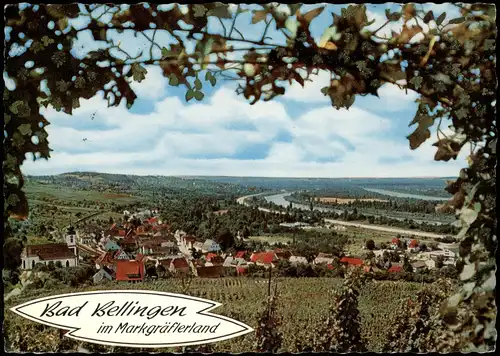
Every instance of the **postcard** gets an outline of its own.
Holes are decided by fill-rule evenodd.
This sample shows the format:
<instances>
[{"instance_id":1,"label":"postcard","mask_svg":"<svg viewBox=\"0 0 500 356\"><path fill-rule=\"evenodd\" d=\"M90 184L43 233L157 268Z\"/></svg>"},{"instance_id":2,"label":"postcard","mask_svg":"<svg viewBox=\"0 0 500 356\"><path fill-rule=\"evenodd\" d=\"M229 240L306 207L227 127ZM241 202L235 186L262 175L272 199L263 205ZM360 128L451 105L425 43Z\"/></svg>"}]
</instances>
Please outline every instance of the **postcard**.
<instances>
[{"instance_id":1,"label":"postcard","mask_svg":"<svg viewBox=\"0 0 500 356\"><path fill-rule=\"evenodd\" d=\"M155 353L293 353L312 352L357 353L489 352L495 350L497 214L496 209L496 5L487 3L344 3L141 3L126 4L93 3L44 4L25 3L5 5L4 98L4 231L3 235L4 343L6 352Z\"/></svg>"}]
</instances>

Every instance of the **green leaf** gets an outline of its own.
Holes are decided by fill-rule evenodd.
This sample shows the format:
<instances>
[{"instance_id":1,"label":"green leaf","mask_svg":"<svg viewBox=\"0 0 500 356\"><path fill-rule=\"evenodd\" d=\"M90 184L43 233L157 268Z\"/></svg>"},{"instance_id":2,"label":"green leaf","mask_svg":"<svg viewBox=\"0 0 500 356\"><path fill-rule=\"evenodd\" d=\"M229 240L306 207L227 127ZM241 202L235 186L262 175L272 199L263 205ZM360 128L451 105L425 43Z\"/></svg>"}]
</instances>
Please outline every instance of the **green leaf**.
<instances>
[{"instance_id":1,"label":"green leaf","mask_svg":"<svg viewBox=\"0 0 500 356\"><path fill-rule=\"evenodd\" d=\"M210 82L212 86L215 86L216 82L216 78L215 77L211 72L207 72L205 76L205 80Z\"/></svg>"},{"instance_id":2,"label":"green leaf","mask_svg":"<svg viewBox=\"0 0 500 356\"><path fill-rule=\"evenodd\" d=\"M445 19L446 17L446 12L443 13L437 18L436 23L437 25L441 25Z\"/></svg>"},{"instance_id":3,"label":"green leaf","mask_svg":"<svg viewBox=\"0 0 500 356\"><path fill-rule=\"evenodd\" d=\"M413 77L409 82L414 85L415 89L418 90L420 88L423 81L423 78L419 76L415 77Z\"/></svg>"},{"instance_id":4,"label":"green leaf","mask_svg":"<svg viewBox=\"0 0 500 356\"><path fill-rule=\"evenodd\" d=\"M29 124L23 124L19 126L18 125L18 130L23 136L30 135L31 135L32 131L31 129L31 125Z\"/></svg>"},{"instance_id":5,"label":"green leaf","mask_svg":"<svg viewBox=\"0 0 500 356\"><path fill-rule=\"evenodd\" d=\"M198 91L194 92L194 97L197 101L201 101L204 97L204 95L201 91Z\"/></svg>"},{"instance_id":6,"label":"green leaf","mask_svg":"<svg viewBox=\"0 0 500 356\"><path fill-rule=\"evenodd\" d=\"M132 64L132 69L133 79L138 82L140 82L145 79L145 75L147 74L147 70L142 66L139 64L136 63Z\"/></svg>"},{"instance_id":7,"label":"green leaf","mask_svg":"<svg viewBox=\"0 0 500 356\"><path fill-rule=\"evenodd\" d=\"M476 220L478 216L478 212L472 209L468 209L468 208L464 210L463 210L460 216L461 220L468 226L470 226Z\"/></svg>"},{"instance_id":8,"label":"green leaf","mask_svg":"<svg viewBox=\"0 0 500 356\"><path fill-rule=\"evenodd\" d=\"M302 5L303 4L297 3L299 4L288 4L289 10L290 8L291 16L294 16L296 14L297 10L299 10Z\"/></svg>"},{"instance_id":9,"label":"green leaf","mask_svg":"<svg viewBox=\"0 0 500 356\"><path fill-rule=\"evenodd\" d=\"M194 13L194 17L203 17L207 11L206 7L203 5L199 4L195 4L193 7Z\"/></svg>"},{"instance_id":10,"label":"green leaf","mask_svg":"<svg viewBox=\"0 0 500 356\"><path fill-rule=\"evenodd\" d=\"M169 84L172 86L178 86L179 84L179 80L175 74L170 74L169 77Z\"/></svg>"},{"instance_id":11,"label":"green leaf","mask_svg":"<svg viewBox=\"0 0 500 356\"><path fill-rule=\"evenodd\" d=\"M163 59L173 56L173 52L168 49L165 47L163 47L161 51L162 55L162 57Z\"/></svg>"},{"instance_id":12,"label":"green leaf","mask_svg":"<svg viewBox=\"0 0 500 356\"><path fill-rule=\"evenodd\" d=\"M11 104L9 108L11 112L18 116L19 117L26 117L30 116L31 112L31 110L29 106L26 101L20 100L18 100Z\"/></svg>"},{"instance_id":13,"label":"green leaf","mask_svg":"<svg viewBox=\"0 0 500 356\"><path fill-rule=\"evenodd\" d=\"M449 24L458 24L462 23L466 20L465 17L458 17L460 18L456 18L449 21Z\"/></svg>"},{"instance_id":14,"label":"green leaf","mask_svg":"<svg viewBox=\"0 0 500 356\"><path fill-rule=\"evenodd\" d=\"M202 82L198 79L196 79L194 83L196 89L198 90L202 89Z\"/></svg>"},{"instance_id":15,"label":"green leaf","mask_svg":"<svg viewBox=\"0 0 500 356\"><path fill-rule=\"evenodd\" d=\"M188 89L188 91L186 93L185 98L188 103L194 96L195 94L195 91L192 89Z\"/></svg>"},{"instance_id":16,"label":"green leaf","mask_svg":"<svg viewBox=\"0 0 500 356\"><path fill-rule=\"evenodd\" d=\"M488 39L484 41L484 48L485 50L489 50L495 48L495 40L491 39Z\"/></svg>"},{"instance_id":17,"label":"green leaf","mask_svg":"<svg viewBox=\"0 0 500 356\"><path fill-rule=\"evenodd\" d=\"M327 87L323 87L321 90L321 94L322 93L326 96L328 93L329 87L325 86Z\"/></svg>"},{"instance_id":18,"label":"green leaf","mask_svg":"<svg viewBox=\"0 0 500 356\"><path fill-rule=\"evenodd\" d=\"M19 197L15 194L11 194L8 196L7 203L11 206L16 206L20 201Z\"/></svg>"},{"instance_id":19,"label":"green leaf","mask_svg":"<svg viewBox=\"0 0 500 356\"><path fill-rule=\"evenodd\" d=\"M212 16L217 17L221 19L231 19L232 15L229 10L229 5L227 4L220 3L216 3L216 7L208 11L208 16Z\"/></svg>"}]
</instances>

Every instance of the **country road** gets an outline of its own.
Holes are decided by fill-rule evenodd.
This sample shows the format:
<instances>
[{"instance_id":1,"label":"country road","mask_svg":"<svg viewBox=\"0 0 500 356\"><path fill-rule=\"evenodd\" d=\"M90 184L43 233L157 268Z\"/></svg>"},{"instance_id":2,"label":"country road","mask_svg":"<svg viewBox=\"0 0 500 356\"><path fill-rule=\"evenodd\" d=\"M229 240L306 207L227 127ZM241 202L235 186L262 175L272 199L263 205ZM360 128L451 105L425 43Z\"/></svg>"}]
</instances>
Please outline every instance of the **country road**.
<instances>
[{"instance_id":1,"label":"country road","mask_svg":"<svg viewBox=\"0 0 500 356\"><path fill-rule=\"evenodd\" d=\"M426 232L408 229L404 229L385 226L376 225L368 224L363 224L355 222L350 222L339 220L328 219L324 219L325 222L340 225L360 228L381 231L404 235L410 235L435 239L443 238L445 235ZM262 194L255 194L257 195L252 195L241 197L236 200L238 204L249 205L245 200L254 196L260 195ZM264 208L259 207L258 209L265 212L286 214L286 212L272 211L270 209Z\"/></svg>"}]
</instances>

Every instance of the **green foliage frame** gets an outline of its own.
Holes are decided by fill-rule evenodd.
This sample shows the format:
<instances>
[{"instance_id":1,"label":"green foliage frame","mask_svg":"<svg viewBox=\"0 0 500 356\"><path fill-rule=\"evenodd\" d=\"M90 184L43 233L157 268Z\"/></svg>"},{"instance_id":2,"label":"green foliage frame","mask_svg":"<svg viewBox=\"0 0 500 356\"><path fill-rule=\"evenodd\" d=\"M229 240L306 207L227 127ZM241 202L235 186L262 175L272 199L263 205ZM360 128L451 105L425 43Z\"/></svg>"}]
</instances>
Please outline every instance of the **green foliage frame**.
<instances>
[{"instance_id":1,"label":"green foliage frame","mask_svg":"<svg viewBox=\"0 0 500 356\"><path fill-rule=\"evenodd\" d=\"M184 12L177 4L164 12L155 4L133 4L127 10L111 4L91 5L65 4L28 6L21 11L17 5L5 6L6 26L11 27L10 38L5 42L7 54L16 47L29 46L22 54L5 57L5 72L15 83L15 90L4 89L4 240L9 238L9 218L24 219L28 214L28 203L22 187L24 183L21 166L29 153L36 159L50 157L49 141L45 128L50 122L39 113L40 106L50 106L69 114L78 107L80 98L88 99L102 91L110 106L116 106L124 99L130 109L136 98L129 81L142 81L147 71L144 65L158 65L172 86L186 86L186 100L203 100L203 78L211 86L223 78L242 81L237 91L253 104L260 100L269 100L286 92L282 82L297 82L301 85L315 71L324 70L331 72L331 83L317 94L328 96L335 108L350 108L357 95L377 95L377 90L387 82L419 93L418 111L409 124L417 127L408 138L411 149L416 149L431 136L431 126L438 126L435 160L450 161L470 145L469 167L462 169L457 180L450 183L447 190L455 196L442 208L455 210L461 229L458 235L460 242L462 291L452 297L443 315L451 328L445 344L492 349L496 339L495 273L496 231L496 50L496 10L493 4L458 5L462 17L448 20L445 13L436 17L432 11L423 12L418 5L406 4L397 12L386 11L387 23L404 20L402 31L387 39L378 35L379 30L367 31L368 21L365 5L351 5L332 15L332 25L326 29L319 44L312 38L309 28L311 21L325 10L321 7L302 13L300 4L289 4L289 15L270 3L253 11L252 24L265 23L265 30L260 41L247 40L236 25L238 15L246 11L239 4L234 12L226 3L189 4ZM149 60L142 60L129 54L107 37L107 30L131 31L148 39L151 44ZM89 29L95 40L107 42L108 48L90 52L80 60L69 54L78 33ZM154 39L158 31L167 31L178 43L162 48ZM287 37L286 44L273 43L266 33L272 24ZM208 33L207 24L210 17L219 19L224 33ZM88 17L90 21L85 28L77 30L67 22L80 16ZM457 134L448 138L440 129L443 120L450 122ZM243 60L230 60L227 53L244 50ZM245 42L249 48L231 48L229 41ZM422 26L432 21L436 22L436 28L424 32ZM190 53L186 48L187 41L196 41L195 51ZM100 20L104 14L112 14L112 20L106 24ZM161 49L161 58L153 58L154 47ZM380 60L389 51L395 52L391 59ZM46 82L50 95L41 89L41 81ZM98 8L104 10L100 16L93 15ZM410 42L417 35L422 36L420 41ZM31 61L35 64L30 69L24 65ZM223 19L229 20L231 26L225 27ZM402 69L401 62L407 62L407 69ZM308 72L305 79L299 69ZM50 21L56 25L49 30ZM151 37L145 33L149 30L153 32ZM105 88L112 81L114 86Z\"/></svg>"}]
</instances>

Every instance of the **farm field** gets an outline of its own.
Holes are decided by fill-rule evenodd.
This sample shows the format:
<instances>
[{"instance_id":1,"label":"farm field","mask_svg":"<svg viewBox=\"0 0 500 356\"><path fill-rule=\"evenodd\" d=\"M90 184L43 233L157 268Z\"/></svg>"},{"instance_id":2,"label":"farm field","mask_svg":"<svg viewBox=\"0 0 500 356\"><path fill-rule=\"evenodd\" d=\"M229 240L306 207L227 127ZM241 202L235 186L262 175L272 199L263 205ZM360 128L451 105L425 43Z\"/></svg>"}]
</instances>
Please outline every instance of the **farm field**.
<instances>
[{"instance_id":1,"label":"farm field","mask_svg":"<svg viewBox=\"0 0 500 356\"><path fill-rule=\"evenodd\" d=\"M292 242L293 238L284 236L276 235L262 235L260 236L251 236L250 235L249 240L259 242L267 242L271 244L276 243L288 243Z\"/></svg>"},{"instance_id":2,"label":"farm field","mask_svg":"<svg viewBox=\"0 0 500 356\"><path fill-rule=\"evenodd\" d=\"M140 200L140 198L124 194L107 193L107 192L90 191L77 190L67 187L51 185L41 184L33 182L30 182L26 184L25 190L27 195L30 200L40 200L40 198L57 199L70 202L87 201L95 201L99 202L114 201L121 204L127 204L134 203Z\"/></svg>"},{"instance_id":3,"label":"farm field","mask_svg":"<svg viewBox=\"0 0 500 356\"><path fill-rule=\"evenodd\" d=\"M187 290L183 290L183 283L178 279L170 279L133 285L113 283L83 288L40 289L32 292L28 291L20 297L9 300L6 304L6 309L28 300L51 295L102 289L142 289L181 293L216 301L223 304L213 312L234 318L255 328L267 294L267 280L248 278L222 278L218 279L193 279ZM284 336L283 351L292 352L296 351L295 342L305 339L317 330L328 310L329 300L329 293L342 283L342 279L330 278L275 278L273 282L273 289L276 287L279 294L278 309L282 319L280 330ZM390 328L397 309L403 299L414 296L421 287L420 283L377 281L364 285L359 301L362 320L362 333L368 340L369 351L379 352L383 341ZM29 334L35 327L37 337L51 339L52 335L60 334L58 330L23 319L9 311L5 318L5 331L8 339L15 330L25 330ZM213 344L213 352L229 352L236 353L254 350L255 333L250 333L241 337ZM93 352L108 350L103 346L82 343L80 346ZM69 339L64 341L67 348L62 351L77 347L77 342ZM43 348L36 351L43 352L50 351L50 342L42 343ZM141 351L138 349L129 349L115 348L114 351ZM28 347L34 347L35 343L28 343ZM173 352L171 348L162 350ZM144 351L153 352L152 348Z\"/></svg>"},{"instance_id":4,"label":"farm field","mask_svg":"<svg viewBox=\"0 0 500 356\"><path fill-rule=\"evenodd\" d=\"M392 232L373 230L362 228L346 226L346 230L340 232L346 235L351 239L352 243L345 246L346 253L352 255L359 255L364 252L363 247L363 242L367 240L373 240L378 247L382 243L389 243L397 235ZM432 243L437 241L427 238L421 238L417 237L417 241L427 244ZM320 229L323 231L332 231L327 229Z\"/></svg>"},{"instance_id":5,"label":"farm field","mask_svg":"<svg viewBox=\"0 0 500 356\"><path fill-rule=\"evenodd\" d=\"M331 202L335 202L338 204L348 204L355 201L360 201L375 202L373 201L382 202L387 202L388 200L372 198L348 198L328 197L319 197L318 199L322 202L330 203Z\"/></svg>"}]
</instances>

